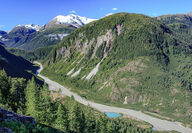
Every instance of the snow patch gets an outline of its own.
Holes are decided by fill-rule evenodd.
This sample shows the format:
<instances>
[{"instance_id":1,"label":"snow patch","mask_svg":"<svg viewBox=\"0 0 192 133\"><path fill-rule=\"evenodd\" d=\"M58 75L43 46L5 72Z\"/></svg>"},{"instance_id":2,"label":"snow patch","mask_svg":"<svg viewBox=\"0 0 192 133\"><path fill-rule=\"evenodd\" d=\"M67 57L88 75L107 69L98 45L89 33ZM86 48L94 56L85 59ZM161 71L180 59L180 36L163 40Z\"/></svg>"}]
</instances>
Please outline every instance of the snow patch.
<instances>
[{"instance_id":1,"label":"snow patch","mask_svg":"<svg viewBox=\"0 0 192 133\"><path fill-rule=\"evenodd\" d=\"M46 35L46 37L50 37L52 40L56 40L60 39L61 40L69 34L48 34L50 35Z\"/></svg>"},{"instance_id":2,"label":"snow patch","mask_svg":"<svg viewBox=\"0 0 192 133\"><path fill-rule=\"evenodd\" d=\"M25 26L24 27L29 29L33 29L37 31L39 31L41 27L41 26L33 24L27 24L25 25L20 24L15 27L21 27Z\"/></svg>"},{"instance_id":3,"label":"snow patch","mask_svg":"<svg viewBox=\"0 0 192 133\"><path fill-rule=\"evenodd\" d=\"M92 19L84 17L79 16L77 15L71 14L67 16L59 15L54 18L55 19L60 23L63 24L67 23L68 24L74 24L74 23L79 25L82 26L96 20L97 19Z\"/></svg>"},{"instance_id":4,"label":"snow patch","mask_svg":"<svg viewBox=\"0 0 192 133\"><path fill-rule=\"evenodd\" d=\"M24 26L27 28L32 29L33 29L37 31L39 31L41 27L41 26L33 24L28 24Z\"/></svg>"},{"instance_id":5,"label":"snow patch","mask_svg":"<svg viewBox=\"0 0 192 133\"><path fill-rule=\"evenodd\" d=\"M81 68L73 74L72 75L71 77L73 77L77 76L80 72L82 68Z\"/></svg>"},{"instance_id":6,"label":"snow patch","mask_svg":"<svg viewBox=\"0 0 192 133\"><path fill-rule=\"evenodd\" d=\"M86 78L86 80L88 80L95 75L96 75L97 71L98 73L99 67L101 62L99 62L95 67L88 75Z\"/></svg>"},{"instance_id":7,"label":"snow patch","mask_svg":"<svg viewBox=\"0 0 192 133\"><path fill-rule=\"evenodd\" d=\"M71 73L72 75L72 73L74 70L74 68L70 70L67 74L68 77Z\"/></svg>"}]
</instances>

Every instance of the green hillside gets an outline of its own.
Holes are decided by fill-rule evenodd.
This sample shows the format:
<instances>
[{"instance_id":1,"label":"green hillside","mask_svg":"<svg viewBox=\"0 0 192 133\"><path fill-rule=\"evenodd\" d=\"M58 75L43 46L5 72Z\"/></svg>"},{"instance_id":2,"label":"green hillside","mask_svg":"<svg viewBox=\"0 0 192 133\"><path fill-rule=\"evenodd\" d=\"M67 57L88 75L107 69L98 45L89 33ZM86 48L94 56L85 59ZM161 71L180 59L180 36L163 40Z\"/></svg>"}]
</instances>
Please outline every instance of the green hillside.
<instances>
[{"instance_id":1,"label":"green hillside","mask_svg":"<svg viewBox=\"0 0 192 133\"><path fill-rule=\"evenodd\" d=\"M111 104L128 108L142 109L150 113L167 116L185 123L191 123L191 114L192 108L191 103L192 99L191 94L192 87L191 89L192 82L191 78L192 64L190 54L191 50L189 44L177 39L173 31L164 24L154 18L138 14L119 13L111 16L105 17L100 20L91 23L78 29L68 36L53 49L44 61L44 69L43 74L64 85L88 99L107 104Z\"/></svg>"},{"instance_id":2,"label":"green hillside","mask_svg":"<svg viewBox=\"0 0 192 133\"><path fill-rule=\"evenodd\" d=\"M172 29L174 35L180 40L184 41L184 42L189 44L190 46L192 42L192 36L191 38L192 30L192 17L191 15L183 14L176 14L174 15L165 15L157 17L157 19L164 23L171 29Z\"/></svg>"},{"instance_id":3,"label":"green hillside","mask_svg":"<svg viewBox=\"0 0 192 133\"><path fill-rule=\"evenodd\" d=\"M32 51L36 49L37 48L47 46L53 45L61 41L62 39L58 36L60 35L67 34L65 35L69 34L75 30L75 28L68 27L64 27L60 26L61 27L56 27L43 30L41 30L30 35L30 40L24 43L18 47L16 48L25 49L23 50L28 50Z\"/></svg>"},{"instance_id":4,"label":"green hillside","mask_svg":"<svg viewBox=\"0 0 192 133\"><path fill-rule=\"evenodd\" d=\"M41 60L45 59L52 49L53 49L54 45L50 45L52 46L49 46L37 48L33 51L29 51L16 48L7 48L7 50L15 55L20 56L28 60L32 61L37 60Z\"/></svg>"},{"instance_id":5,"label":"green hillside","mask_svg":"<svg viewBox=\"0 0 192 133\"><path fill-rule=\"evenodd\" d=\"M26 133L128 133L126 132L135 133L153 133L151 125L145 122L133 120L125 117L113 118L107 118L104 114L92 109L88 106L83 105L78 103L72 98L61 95L59 91L49 91L46 83L42 88L35 82L33 77L27 84L23 78L14 78L8 77L4 71L0 71L0 107L1 115L0 128L6 127L17 133L23 132ZM27 116L33 117L32 119L36 122L25 119L14 119L18 115L6 114L1 109L2 107ZM8 116L7 118L2 116Z\"/></svg>"},{"instance_id":6,"label":"green hillside","mask_svg":"<svg viewBox=\"0 0 192 133\"><path fill-rule=\"evenodd\" d=\"M28 80L32 78L34 75L33 73L39 68L27 60L19 56L14 55L7 51L4 47L0 45L0 70L5 70L8 75L12 77L17 77L24 78ZM37 78L34 79L40 84L42 84L42 81Z\"/></svg>"}]
</instances>

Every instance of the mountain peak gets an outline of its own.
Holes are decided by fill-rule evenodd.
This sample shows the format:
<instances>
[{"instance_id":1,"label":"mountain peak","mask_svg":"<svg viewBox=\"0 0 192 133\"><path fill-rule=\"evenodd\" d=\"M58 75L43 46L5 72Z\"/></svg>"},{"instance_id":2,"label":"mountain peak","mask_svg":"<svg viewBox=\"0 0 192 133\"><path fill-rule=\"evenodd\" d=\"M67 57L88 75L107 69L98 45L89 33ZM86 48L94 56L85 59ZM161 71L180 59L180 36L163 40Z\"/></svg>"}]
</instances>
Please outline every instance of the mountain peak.
<instances>
[{"instance_id":1,"label":"mountain peak","mask_svg":"<svg viewBox=\"0 0 192 133\"><path fill-rule=\"evenodd\" d=\"M73 25L77 27L80 27L91 22L96 20L97 19L92 19L85 17L79 16L74 14L70 14L66 16L60 15L56 16L52 21L55 20L60 24L69 24Z\"/></svg>"},{"instance_id":2,"label":"mountain peak","mask_svg":"<svg viewBox=\"0 0 192 133\"><path fill-rule=\"evenodd\" d=\"M15 27L24 27L28 29L32 29L38 31L40 30L41 26L33 24L28 24L24 25L20 24Z\"/></svg>"}]
</instances>

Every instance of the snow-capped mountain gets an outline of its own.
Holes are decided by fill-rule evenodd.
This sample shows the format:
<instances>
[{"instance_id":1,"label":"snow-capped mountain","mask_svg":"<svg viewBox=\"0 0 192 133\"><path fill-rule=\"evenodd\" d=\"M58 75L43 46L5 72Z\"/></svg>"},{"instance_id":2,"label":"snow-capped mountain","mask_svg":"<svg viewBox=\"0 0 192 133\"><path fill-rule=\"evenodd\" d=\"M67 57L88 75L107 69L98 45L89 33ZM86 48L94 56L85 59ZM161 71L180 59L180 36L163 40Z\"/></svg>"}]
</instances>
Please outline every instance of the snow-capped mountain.
<instances>
[{"instance_id":1,"label":"snow-capped mountain","mask_svg":"<svg viewBox=\"0 0 192 133\"><path fill-rule=\"evenodd\" d=\"M92 19L84 17L79 16L77 15L71 14L67 16L65 16L59 15L54 18L54 19L58 20L56 21L62 24L66 23L70 24L74 24L75 23L82 26L96 20L97 19Z\"/></svg>"},{"instance_id":2,"label":"snow-capped mountain","mask_svg":"<svg viewBox=\"0 0 192 133\"><path fill-rule=\"evenodd\" d=\"M20 24L15 27L24 27L28 29L32 29L38 31L40 30L41 26L33 24L29 24L23 25Z\"/></svg>"},{"instance_id":3,"label":"snow-capped mountain","mask_svg":"<svg viewBox=\"0 0 192 133\"><path fill-rule=\"evenodd\" d=\"M45 25L45 28L47 28L57 25L63 25L72 26L78 28L91 22L96 20L97 19L92 19L85 17L80 16L72 14L66 16L60 15L56 16L56 17L49 22L49 23Z\"/></svg>"}]
</instances>

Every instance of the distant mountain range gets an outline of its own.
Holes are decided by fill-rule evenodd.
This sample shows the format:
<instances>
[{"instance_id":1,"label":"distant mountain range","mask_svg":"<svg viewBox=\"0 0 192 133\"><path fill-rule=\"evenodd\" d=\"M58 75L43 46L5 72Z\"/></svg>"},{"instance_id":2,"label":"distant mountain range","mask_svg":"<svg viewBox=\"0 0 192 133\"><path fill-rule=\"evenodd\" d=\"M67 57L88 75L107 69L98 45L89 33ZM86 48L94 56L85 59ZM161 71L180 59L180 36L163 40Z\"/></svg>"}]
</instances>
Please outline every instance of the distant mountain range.
<instances>
[{"instance_id":1,"label":"distant mountain range","mask_svg":"<svg viewBox=\"0 0 192 133\"><path fill-rule=\"evenodd\" d=\"M97 19L92 19L84 17L79 16L77 15L71 14L67 16L57 15L59 16L57 16L47 24L43 27L46 28L50 28L54 26L62 25L66 25L66 26L78 28L83 26L91 22L96 20Z\"/></svg>"},{"instance_id":2,"label":"distant mountain range","mask_svg":"<svg viewBox=\"0 0 192 133\"><path fill-rule=\"evenodd\" d=\"M61 15L57 16L49 22L43 26L41 26L33 24L22 25L18 25L11 30L10 32L0 31L0 42L6 45L7 47L12 48L19 48L27 50L33 50L39 47L52 45L57 43L77 28L81 27L95 20L96 19L92 19L72 14L71 14L67 16L63 16Z\"/></svg>"},{"instance_id":3,"label":"distant mountain range","mask_svg":"<svg viewBox=\"0 0 192 133\"><path fill-rule=\"evenodd\" d=\"M37 31L39 31L41 28L41 26L33 24L29 24L23 25L20 24L15 27L24 27L28 29L33 29Z\"/></svg>"}]
</instances>

